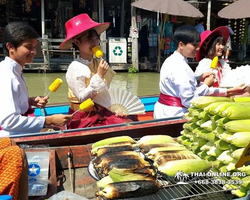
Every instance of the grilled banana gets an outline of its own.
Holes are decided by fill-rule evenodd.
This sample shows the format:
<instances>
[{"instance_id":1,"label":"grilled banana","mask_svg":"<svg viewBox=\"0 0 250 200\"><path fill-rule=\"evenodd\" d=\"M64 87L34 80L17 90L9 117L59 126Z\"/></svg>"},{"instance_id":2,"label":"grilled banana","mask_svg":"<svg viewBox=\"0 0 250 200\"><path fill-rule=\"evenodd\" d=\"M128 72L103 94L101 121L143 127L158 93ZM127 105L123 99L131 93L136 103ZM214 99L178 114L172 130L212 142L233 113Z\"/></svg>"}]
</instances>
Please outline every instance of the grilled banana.
<instances>
[{"instance_id":1,"label":"grilled banana","mask_svg":"<svg viewBox=\"0 0 250 200\"><path fill-rule=\"evenodd\" d=\"M143 196L155 193L156 192L161 188L161 185L155 181L150 181L141 180L137 181L129 181L113 183L108 184L104 189L96 193L97 196L105 197L106 199L110 199L129 198Z\"/></svg>"}]
</instances>

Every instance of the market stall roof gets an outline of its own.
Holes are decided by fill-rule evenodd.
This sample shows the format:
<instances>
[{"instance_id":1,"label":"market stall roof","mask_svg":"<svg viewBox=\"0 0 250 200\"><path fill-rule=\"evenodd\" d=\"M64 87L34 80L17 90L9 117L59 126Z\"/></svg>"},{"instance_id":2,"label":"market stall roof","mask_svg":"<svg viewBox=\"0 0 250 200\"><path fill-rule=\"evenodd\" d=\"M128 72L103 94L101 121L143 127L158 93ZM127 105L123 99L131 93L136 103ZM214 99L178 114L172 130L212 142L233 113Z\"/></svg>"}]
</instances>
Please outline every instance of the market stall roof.
<instances>
[{"instance_id":1,"label":"market stall roof","mask_svg":"<svg viewBox=\"0 0 250 200\"><path fill-rule=\"evenodd\" d=\"M171 15L182 16L199 18L204 16L199 10L189 3L182 0L139 0L137 1L132 3L131 5L138 8L150 11L168 14Z\"/></svg>"},{"instance_id":2,"label":"market stall roof","mask_svg":"<svg viewBox=\"0 0 250 200\"><path fill-rule=\"evenodd\" d=\"M232 19L236 19L249 18L250 16L249 7L250 9L250 0L239 0L227 6L218 12L218 16L222 17L223 18Z\"/></svg>"}]
</instances>

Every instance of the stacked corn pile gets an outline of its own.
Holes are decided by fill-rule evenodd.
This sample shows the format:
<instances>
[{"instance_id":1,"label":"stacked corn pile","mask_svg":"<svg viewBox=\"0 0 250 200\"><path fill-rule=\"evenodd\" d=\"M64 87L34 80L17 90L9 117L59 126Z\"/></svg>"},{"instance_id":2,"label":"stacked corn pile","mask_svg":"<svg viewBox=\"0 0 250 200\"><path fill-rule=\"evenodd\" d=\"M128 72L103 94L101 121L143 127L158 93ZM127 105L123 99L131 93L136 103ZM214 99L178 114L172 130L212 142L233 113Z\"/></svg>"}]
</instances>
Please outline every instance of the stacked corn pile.
<instances>
[{"instance_id":1,"label":"stacked corn pile","mask_svg":"<svg viewBox=\"0 0 250 200\"><path fill-rule=\"evenodd\" d=\"M250 180L250 166L244 166L237 169L235 166L243 151L250 141L250 97L240 97L232 99L224 97L200 97L192 102L193 106L189 108L189 111L186 115L188 122L183 125L184 130L180 133L182 134L178 139L178 141L197 154L203 159L211 162L213 167L212 170L221 174L230 174L230 179L236 181L225 181L225 183L235 183L235 185L229 184L224 185L225 188L233 187L232 193L240 197L245 196L249 190ZM246 176L239 176L244 175Z\"/></svg>"}]
</instances>

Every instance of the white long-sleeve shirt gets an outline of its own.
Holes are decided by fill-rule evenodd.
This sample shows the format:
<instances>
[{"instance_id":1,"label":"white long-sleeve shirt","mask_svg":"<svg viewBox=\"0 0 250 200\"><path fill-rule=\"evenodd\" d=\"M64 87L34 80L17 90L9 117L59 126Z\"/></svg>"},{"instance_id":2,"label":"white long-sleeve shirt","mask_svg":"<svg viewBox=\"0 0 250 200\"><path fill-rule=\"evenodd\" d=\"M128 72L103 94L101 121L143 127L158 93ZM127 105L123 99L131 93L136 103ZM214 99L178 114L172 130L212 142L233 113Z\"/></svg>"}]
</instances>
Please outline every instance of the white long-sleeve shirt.
<instances>
[{"instance_id":1,"label":"white long-sleeve shirt","mask_svg":"<svg viewBox=\"0 0 250 200\"><path fill-rule=\"evenodd\" d=\"M43 128L45 121L45 117L31 117L21 116L29 109L28 93L26 84L22 76L22 66L15 61L8 57L4 57L6 58L0 62L0 92L1 96L0 101L0 125L3 130L0 131L0 137L3 137L9 135L29 133L38 132Z\"/></svg>"},{"instance_id":2,"label":"white long-sleeve shirt","mask_svg":"<svg viewBox=\"0 0 250 200\"><path fill-rule=\"evenodd\" d=\"M179 53L176 50L172 55L165 60L162 66L160 73L160 80L159 85L161 93L174 97L180 98L181 103L184 107L169 106L156 102L154 109L154 118L158 119L162 118L171 117L183 116L187 111L190 106L192 99L193 99L199 96L215 95L219 92L222 96L226 96L226 89L210 88L204 83L198 83L195 75L191 68L189 67L187 59Z\"/></svg>"}]
</instances>

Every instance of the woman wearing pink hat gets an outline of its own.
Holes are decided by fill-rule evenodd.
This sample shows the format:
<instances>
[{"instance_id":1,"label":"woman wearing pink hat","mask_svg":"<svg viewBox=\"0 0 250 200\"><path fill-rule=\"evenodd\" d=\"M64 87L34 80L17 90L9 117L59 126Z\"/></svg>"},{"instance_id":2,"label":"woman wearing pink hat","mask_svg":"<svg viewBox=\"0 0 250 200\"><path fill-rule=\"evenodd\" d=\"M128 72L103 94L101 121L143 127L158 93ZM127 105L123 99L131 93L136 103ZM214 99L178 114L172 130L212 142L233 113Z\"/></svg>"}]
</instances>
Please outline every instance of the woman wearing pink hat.
<instances>
[{"instance_id":1,"label":"woman wearing pink hat","mask_svg":"<svg viewBox=\"0 0 250 200\"><path fill-rule=\"evenodd\" d=\"M228 39L230 33L228 28L224 26L221 26L212 31L208 30L207 30L201 34L201 41L199 50L196 56L196 58L199 63L197 67L195 73L197 77L205 72L214 72L216 77L216 79L213 85L213 87L219 87L220 84L223 78L231 69L228 63L221 59L219 59L218 65L217 65L216 69L211 68L211 64L213 59L217 56L217 57L221 58L224 55L225 51L225 45Z\"/></svg>"},{"instance_id":2,"label":"woman wearing pink hat","mask_svg":"<svg viewBox=\"0 0 250 200\"><path fill-rule=\"evenodd\" d=\"M115 74L115 72L111 69L106 61L102 59L99 61L95 58L93 58L94 53L92 49L100 44L100 34L109 28L110 24L108 23L98 23L94 21L86 14L81 14L72 18L65 24L67 35L65 41L60 45L60 49L68 49L72 47L72 45L79 49L79 55L69 66L66 74L66 78L68 85L68 97L70 104L69 113L71 114L79 109L79 105L86 100L90 98L94 100L96 95L101 96L107 91L111 81ZM74 119L67 124L69 129L112 124L123 123L128 120L123 116L119 117L105 108L95 103L95 106L86 112L80 111L74 114Z\"/></svg>"}]
</instances>

